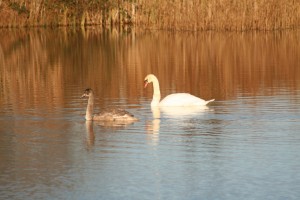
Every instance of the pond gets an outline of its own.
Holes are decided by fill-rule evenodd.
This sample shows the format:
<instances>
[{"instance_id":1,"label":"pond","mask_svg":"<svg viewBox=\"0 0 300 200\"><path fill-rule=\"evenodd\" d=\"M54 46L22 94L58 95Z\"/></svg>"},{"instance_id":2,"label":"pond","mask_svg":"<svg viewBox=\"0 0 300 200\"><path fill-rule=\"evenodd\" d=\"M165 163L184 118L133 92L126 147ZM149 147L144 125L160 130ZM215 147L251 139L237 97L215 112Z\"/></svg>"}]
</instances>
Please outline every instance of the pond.
<instances>
[{"instance_id":1,"label":"pond","mask_svg":"<svg viewBox=\"0 0 300 200\"><path fill-rule=\"evenodd\" d=\"M53 29L4 29L0 31L0 188L0 199L188 199L300 199L300 190L300 42L299 31L233 33L229 32L158 32L140 31L125 32L109 31L92 27L82 30L61 28ZM155 74L159 80L162 97L172 93L187 92L206 100L216 99L205 108L187 108L151 109L153 90L152 84L144 88L144 77L150 73ZM112 124L84 121L87 99L80 98L86 88L92 88L95 95L95 108L97 112L104 108L117 106L126 109L140 120L131 124Z\"/></svg>"}]
</instances>

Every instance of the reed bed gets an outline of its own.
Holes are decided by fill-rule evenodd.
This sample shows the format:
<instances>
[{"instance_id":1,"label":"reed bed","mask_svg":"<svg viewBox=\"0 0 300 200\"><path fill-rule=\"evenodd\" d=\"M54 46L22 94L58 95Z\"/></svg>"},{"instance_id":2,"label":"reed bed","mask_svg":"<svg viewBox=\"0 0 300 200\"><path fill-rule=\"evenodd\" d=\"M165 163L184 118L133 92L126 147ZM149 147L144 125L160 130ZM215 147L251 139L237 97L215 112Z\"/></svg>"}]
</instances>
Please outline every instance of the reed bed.
<instances>
[{"instance_id":1,"label":"reed bed","mask_svg":"<svg viewBox=\"0 0 300 200\"><path fill-rule=\"evenodd\" d=\"M292 29L300 27L300 1L296 0L51 0L0 0L0 27L41 26L75 26L102 25L103 27L120 26L130 26L141 27L149 29L190 30L229 30L233 31L260 30Z\"/></svg>"}]
</instances>

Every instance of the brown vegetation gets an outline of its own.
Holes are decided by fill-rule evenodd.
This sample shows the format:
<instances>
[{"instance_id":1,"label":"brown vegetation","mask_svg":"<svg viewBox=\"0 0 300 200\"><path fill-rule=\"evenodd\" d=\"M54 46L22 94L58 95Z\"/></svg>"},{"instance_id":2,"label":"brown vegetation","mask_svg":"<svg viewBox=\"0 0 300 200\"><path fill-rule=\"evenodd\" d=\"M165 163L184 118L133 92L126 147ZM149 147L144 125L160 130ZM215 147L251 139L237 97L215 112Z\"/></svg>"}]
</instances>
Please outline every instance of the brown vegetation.
<instances>
[{"instance_id":1,"label":"brown vegetation","mask_svg":"<svg viewBox=\"0 0 300 200\"><path fill-rule=\"evenodd\" d=\"M55 26L70 25L74 26L101 25L105 27L114 26L135 26L153 29L188 30L269 30L293 28L300 28L300 1L292 0L206 0L37 0L33 1L29 0L0 0L0 27L41 26Z\"/></svg>"}]
</instances>

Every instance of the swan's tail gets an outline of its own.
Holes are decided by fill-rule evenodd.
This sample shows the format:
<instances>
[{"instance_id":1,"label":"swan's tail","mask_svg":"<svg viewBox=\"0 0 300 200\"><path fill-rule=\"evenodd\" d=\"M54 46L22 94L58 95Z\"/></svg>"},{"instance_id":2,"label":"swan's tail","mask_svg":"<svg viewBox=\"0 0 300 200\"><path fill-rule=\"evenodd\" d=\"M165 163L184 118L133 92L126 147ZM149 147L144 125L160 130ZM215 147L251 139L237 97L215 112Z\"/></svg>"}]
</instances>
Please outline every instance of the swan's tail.
<instances>
[{"instance_id":1,"label":"swan's tail","mask_svg":"<svg viewBox=\"0 0 300 200\"><path fill-rule=\"evenodd\" d=\"M216 99L213 99L206 101L206 105L207 104L214 101Z\"/></svg>"}]
</instances>

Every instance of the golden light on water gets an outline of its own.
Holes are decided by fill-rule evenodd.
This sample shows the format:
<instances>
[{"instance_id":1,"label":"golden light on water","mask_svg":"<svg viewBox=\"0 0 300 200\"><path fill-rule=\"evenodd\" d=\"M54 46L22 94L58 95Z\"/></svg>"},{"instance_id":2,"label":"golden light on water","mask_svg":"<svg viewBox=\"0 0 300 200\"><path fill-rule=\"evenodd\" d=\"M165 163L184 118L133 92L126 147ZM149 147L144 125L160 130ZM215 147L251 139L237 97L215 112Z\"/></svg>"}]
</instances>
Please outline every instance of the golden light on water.
<instances>
[{"instance_id":1,"label":"golden light on water","mask_svg":"<svg viewBox=\"0 0 300 200\"><path fill-rule=\"evenodd\" d=\"M125 99L128 104L136 104L142 96L151 98L152 88L143 89L143 81L146 74L153 73L158 77L163 96L176 92L188 92L206 99L214 98L218 100L234 99L240 90L255 95L261 92L261 88L270 88L264 92L272 92L273 88L285 86L295 90L299 90L300 71L299 54L300 45L297 31L276 32L268 33L216 33L206 32L197 34L185 33L178 33L174 34L166 32L118 34L110 34L96 29L89 29L83 32L59 29L49 31L37 30L26 31L21 29L13 31L7 35L6 31L1 32L1 65L0 69L1 101L8 102L14 107L21 109L28 107L59 107L65 103L66 87L74 86L94 88L99 98Z\"/></svg>"}]
</instances>

